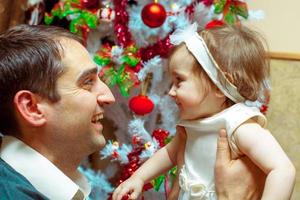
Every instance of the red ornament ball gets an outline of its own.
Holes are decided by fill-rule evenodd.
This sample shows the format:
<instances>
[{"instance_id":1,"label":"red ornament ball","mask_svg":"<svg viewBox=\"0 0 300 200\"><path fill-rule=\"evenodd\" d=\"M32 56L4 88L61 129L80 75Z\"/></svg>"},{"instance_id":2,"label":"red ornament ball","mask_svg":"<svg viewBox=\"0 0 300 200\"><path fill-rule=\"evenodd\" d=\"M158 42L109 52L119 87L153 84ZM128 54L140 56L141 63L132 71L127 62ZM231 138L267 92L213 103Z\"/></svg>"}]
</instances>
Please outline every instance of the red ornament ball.
<instances>
[{"instance_id":1,"label":"red ornament ball","mask_svg":"<svg viewBox=\"0 0 300 200\"><path fill-rule=\"evenodd\" d=\"M153 111L154 106L153 102L147 96L143 95L139 95L139 96L132 97L129 102L129 107L135 114L140 115L144 115L149 113Z\"/></svg>"},{"instance_id":2,"label":"red ornament ball","mask_svg":"<svg viewBox=\"0 0 300 200\"><path fill-rule=\"evenodd\" d=\"M99 0L82 0L80 1L82 6L87 9L95 9L99 8Z\"/></svg>"},{"instance_id":3,"label":"red ornament ball","mask_svg":"<svg viewBox=\"0 0 300 200\"><path fill-rule=\"evenodd\" d=\"M141 16L144 23L151 28L156 28L162 25L164 22L166 18L167 14L164 7L161 4L157 3L150 3L146 5L142 10Z\"/></svg>"}]
</instances>

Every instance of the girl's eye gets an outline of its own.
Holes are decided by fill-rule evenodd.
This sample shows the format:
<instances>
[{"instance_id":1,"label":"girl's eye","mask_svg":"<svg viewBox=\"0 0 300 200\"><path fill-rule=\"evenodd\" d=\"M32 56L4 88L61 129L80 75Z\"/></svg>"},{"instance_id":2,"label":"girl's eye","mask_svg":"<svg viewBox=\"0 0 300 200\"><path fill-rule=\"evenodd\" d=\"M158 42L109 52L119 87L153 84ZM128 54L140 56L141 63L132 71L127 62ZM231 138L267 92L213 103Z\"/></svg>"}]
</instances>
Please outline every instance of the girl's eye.
<instances>
[{"instance_id":1,"label":"girl's eye","mask_svg":"<svg viewBox=\"0 0 300 200\"><path fill-rule=\"evenodd\" d=\"M177 84L181 82L183 80L178 76L176 76L175 79L175 81Z\"/></svg>"}]
</instances>

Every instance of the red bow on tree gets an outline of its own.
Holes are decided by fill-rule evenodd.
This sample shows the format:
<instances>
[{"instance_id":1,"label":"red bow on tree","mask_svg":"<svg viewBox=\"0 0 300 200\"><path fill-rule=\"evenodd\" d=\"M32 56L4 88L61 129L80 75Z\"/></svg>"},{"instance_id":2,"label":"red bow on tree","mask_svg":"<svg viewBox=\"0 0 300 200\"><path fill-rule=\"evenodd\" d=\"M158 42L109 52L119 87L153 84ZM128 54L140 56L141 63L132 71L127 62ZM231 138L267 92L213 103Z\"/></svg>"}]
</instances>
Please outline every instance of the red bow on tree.
<instances>
[{"instance_id":1,"label":"red bow on tree","mask_svg":"<svg viewBox=\"0 0 300 200\"><path fill-rule=\"evenodd\" d=\"M223 21L224 21L229 24L235 24L239 22L239 20L238 15L246 19L248 18L248 12L247 5L245 2L237 0L214 0L215 10L213 11L217 14L219 14L223 13Z\"/></svg>"}]
</instances>

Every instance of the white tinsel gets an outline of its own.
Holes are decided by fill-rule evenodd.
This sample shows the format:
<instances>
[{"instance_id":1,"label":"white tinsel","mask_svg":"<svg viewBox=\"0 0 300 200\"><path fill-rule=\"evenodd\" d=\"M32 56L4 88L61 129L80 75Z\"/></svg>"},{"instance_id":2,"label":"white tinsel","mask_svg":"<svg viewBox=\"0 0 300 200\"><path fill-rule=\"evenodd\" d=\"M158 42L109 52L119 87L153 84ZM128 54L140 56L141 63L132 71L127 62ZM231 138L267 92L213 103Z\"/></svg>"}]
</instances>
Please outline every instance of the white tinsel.
<instances>
[{"instance_id":1,"label":"white tinsel","mask_svg":"<svg viewBox=\"0 0 300 200\"><path fill-rule=\"evenodd\" d=\"M249 10L248 13L249 13L248 20L261 20L265 18L265 12L261 10Z\"/></svg>"},{"instance_id":2,"label":"white tinsel","mask_svg":"<svg viewBox=\"0 0 300 200\"><path fill-rule=\"evenodd\" d=\"M132 136L134 135L138 135L142 137L145 141L151 141L151 137L149 133L146 130L144 126L144 120L139 118L138 118L131 120L128 126L128 131Z\"/></svg>"},{"instance_id":3,"label":"white tinsel","mask_svg":"<svg viewBox=\"0 0 300 200\"><path fill-rule=\"evenodd\" d=\"M139 71L138 76L138 78L140 81L144 81L148 73L152 73L153 75L152 79L154 82L158 82L162 80L162 74L163 70L162 63L162 58L161 60L160 56L155 56L155 57L151 59L146 62L143 63L143 68Z\"/></svg>"},{"instance_id":4,"label":"white tinsel","mask_svg":"<svg viewBox=\"0 0 300 200\"><path fill-rule=\"evenodd\" d=\"M106 158L111 157L111 155L115 152L117 153L118 157L111 159L114 161L118 160L120 163L124 163L124 164L128 163L128 159L127 155L132 151L132 147L130 145L122 144L122 146L120 147L115 145L110 141L108 141L108 143L100 152L101 156L102 155L101 159L105 159Z\"/></svg>"},{"instance_id":5,"label":"white tinsel","mask_svg":"<svg viewBox=\"0 0 300 200\"><path fill-rule=\"evenodd\" d=\"M169 131L171 135L175 135L176 131L176 126L175 128L176 123L178 120L178 108L177 106L171 98L167 95L165 95L165 96L161 98L161 100L158 106L159 106L160 112L161 112L162 128Z\"/></svg>"},{"instance_id":6,"label":"white tinsel","mask_svg":"<svg viewBox=\"0 0 300 200\"><path fill-rule=\"evenodd\" d=\"M203 2L200 2L196 4L194 8L195 9L193 18L198 24L200 28L200 29L204 29L205 25L212 19L215 14L214 13L214 7L212 6L208 7L203 4Z\"/></svg>"},{"instance_id":7,"label":"white tinsel","mask_svg":"<svg viewBox=\"0 0 300 200\"><path fill-rule=\"evenodd\" d=\"M159 144L158 142L154 137L151 143L150 141L150 146L143 151L142 152L139 157L140 157L141 160L143 160L147 159L153 155L159 148Z\"/></svg>"},{"instance_id":8,"label":"white tinsel","mask_svg":"<svg viewBox=\"0 0 300 200\"><path fill-rule=\"evenodd\" d=\"M188 17L185 13L186 12L182 12L180 13L176 16L169 16L167 20L168 20L168 23L174 25L174 29L176 30L177 29L181 29L185 27L189 24L191 23Z\"/></svg>"},{"instance_id":9,"label":"white tinsel","mask_svg":"<svg viewBox=\"0 0 300 200\"><path fill-rule=\"evenodd\" d=\"M150 98L154 104L155 106L158 105L159 101L160 102L161 97L154 93L150 93L152 94L148 95L148 98Z\"/></svg>"},{"instance_id":10,"label":"white tinsel","mask_svg":"<svg viewBox=\"0 0 300 200\"><path fill-rule=\"evenodd\" d=\"M132 147L131 145L123 144L122 143L121 149L120 147L118 151L120 163L125 164L129 162L128 159L127 155L132 151Z\"/></svg>"},{"instance_id":11,"label":"white tinsel","mask_svg":"<svg viewBox=\"0 0 300 200\"><path fill-rule=\"evenodd\" d=\"M85 169L81 167L80 166L79 170L88 180L88 181L91 186L91 192L88 199L99 200L108 199L109 195L108 194L112 192L113 192L114 189L108 180L105 174L103 174L100 170L96 172L90 169Z\"/></svg>"}]
</instances>

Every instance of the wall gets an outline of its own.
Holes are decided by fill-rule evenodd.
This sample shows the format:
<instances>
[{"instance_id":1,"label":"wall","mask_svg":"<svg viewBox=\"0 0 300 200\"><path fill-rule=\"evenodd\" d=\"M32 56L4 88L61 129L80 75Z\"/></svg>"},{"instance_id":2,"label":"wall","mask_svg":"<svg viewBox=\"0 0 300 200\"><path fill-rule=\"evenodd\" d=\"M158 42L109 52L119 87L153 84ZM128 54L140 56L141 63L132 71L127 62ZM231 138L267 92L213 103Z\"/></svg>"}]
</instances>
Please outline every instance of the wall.
<instances>
[{"instance_id":1,"label":"wall","mask_svg":"<svg viewBox=\"0 0 300 200\"><path fill-rule=\"evenodd\" d=\"M299 10L300 4L300 0L287 0L283 1L265 0L248 0L247 2L250 10L263 10L265 14L265 18L263 20L255 21L248 23L256 27L263 32L269 42L271 52L278 52L293 53L300 54L300 22L299 24L300 14Z\"/></svg>"},{"instance_id":2,"label":"wall","mask_svg":"<svg viewBox=\"0 0 300 200\"><path fill-rule=\"evenodd\" d=\"M269 106L269 110L267 114L268 122L268 128L279 142L294 164L298 173L296 175L296 184L292 199L292 200L296 200L300 199L300 156L300 122L299 124L300 116L300 61L292 61L272 60L271 65L271 81L272 87L271 98Z\"/></svg>"},{"instance_id":3,"label":"wall","mask_svg":"<svg viewBox=\"0 0 300 200\"><path fill-rule=\"evenodd\" d=\"M252 21L245 23L263 34L267 40L269 47L271 57L276 58L271 61L271 82L272 86L271 99L269 106L269 110L267 114L268 122L268 127L275 137L279 142L294 164L298 173L296 176L296 184L292 199L293 200L300 199L300 141L300 83L300 28L299 24L300 14L298 10L300 6L300 1L296 0L275 1L273 0L249 0L247 2L250 10L263 10L265 14L265 18L259 21Z\"/></svg>"}]
</instances>

